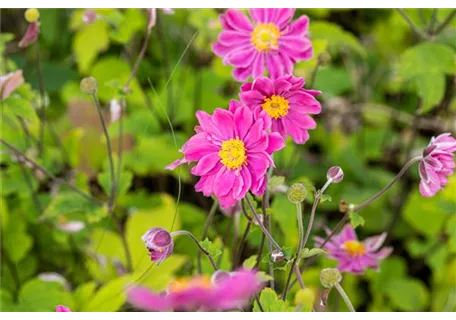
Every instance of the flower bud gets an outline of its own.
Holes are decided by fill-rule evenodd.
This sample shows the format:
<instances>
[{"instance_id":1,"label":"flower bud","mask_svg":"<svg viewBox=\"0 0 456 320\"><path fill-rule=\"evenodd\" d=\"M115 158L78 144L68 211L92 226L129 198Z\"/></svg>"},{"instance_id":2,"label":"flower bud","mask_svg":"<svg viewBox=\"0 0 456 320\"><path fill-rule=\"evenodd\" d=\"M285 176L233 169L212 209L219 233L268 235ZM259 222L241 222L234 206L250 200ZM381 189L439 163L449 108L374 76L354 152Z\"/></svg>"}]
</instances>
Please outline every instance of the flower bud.
<instances>
[{"instance_id":1,"label":"flower bud","mask_svg":"<svg viewBox=\"0 0 456 320\"><path fill-rule=\"evenodd\" d=\"M329 169L327 172L327 179L332 181L330 182L332 183L338 183L342 181L344 177L344 175L343 171L340 167L336 166L334 166L330 168Z\"/></svg>"},{"instance_id":2,"label":"flower bud","mask_svg":"<svg viewBox=\"0 0 456 320\"><path fill-rule=\"evenodd\" d=\"M97 91L98 87L97 80L93 77L87 77L83 79L82 79L80 83L80 87L82 92L86 94L95 94Z\"/></svg>"},{"instance_id":3,"label":"flower bud","mask_svg":"<svg viewBox=\"0 0 456 320\"><path fill-rule=\"evenodd\" d=\"M91 24L96 21L97 15L97 14L95 10L91 9L86 9L82 17L82 21L86 24Z\"/></svg>"},{"instance_id":4,"label":"flower bud","mask_svg":"<svg viewBox=\"0 0 456 320\"><path fill-rule=\"evenodd\" d=\"M34 22L29 24L26 31L24 35L18 44L19 49L20 48L24 48L36 42L37 41L40 30L39 22Z\"/></svg>"},{"instance_id":5,"label":"flower bud","mask_svg":"<svg viewBox=\"0 0 456 320\"><path fill-rule=\"evenodd\" d=\"M142 236L141 240L145 243L146 247L150 254L151 262L158 262L159 264L172 254L174 247L174 243L172 237L168 231L162 228L151 228Z\"/></svg>"},{"instance_id":6,"label":"flower bud","mask_svg":"<svg viewBox=\"0 0 456 320\"><path fill-rule=\"evenodd\" d=\"M320 280L323 286L327 288L329 288L333 287L342 280L342 277L338 269L334 268L326 268L321 271L320 276Z\"/></svg>"},{"instance_id":7,"label":"flower bud","mask_svg":"<svg viewBox=\"0 0 456 320\"><path fill-rule=\"evenodd\" d=\"M308 306L312 306L314 304L315 296L315 295L312 289L306 288L305 289L301 289L296 293L294 302L295 302L296 305Z\"/></svg>"},{"instance_id":8,"label":"flower bud","mask_svg":"<svg viewBox=\"0 0 456 320\"><path fill-rule=\"evenodd\" d=\"M284 260L284 255L282 251L276 249L272 251L271 255L271 259L274 263L279 262L283 260Z\"/></svg>"},{"instance_id":9,"label":"flower bud","mask_svg":"<svg viewBox=\"0 0 456 320\"><path fill-rule=\"evenodd\" d=\"M288 198L289 201L293 203L299 203L303 201L306 197L307 193L307 189L305 187L302 183L296 183L291 186L290 187L287 194Z\"/></svg>"},{"instance_id":10,"label":"flower bud","mask_svg":"<svg viewBox=\"0 0 456 320\"><path fill-rule=\"evenodd\" d=\"M32 23L36 22L39 19L40 15L38 9L32 8L26 10L24 15L27 22Z\"/></svg>"}]
</instances>

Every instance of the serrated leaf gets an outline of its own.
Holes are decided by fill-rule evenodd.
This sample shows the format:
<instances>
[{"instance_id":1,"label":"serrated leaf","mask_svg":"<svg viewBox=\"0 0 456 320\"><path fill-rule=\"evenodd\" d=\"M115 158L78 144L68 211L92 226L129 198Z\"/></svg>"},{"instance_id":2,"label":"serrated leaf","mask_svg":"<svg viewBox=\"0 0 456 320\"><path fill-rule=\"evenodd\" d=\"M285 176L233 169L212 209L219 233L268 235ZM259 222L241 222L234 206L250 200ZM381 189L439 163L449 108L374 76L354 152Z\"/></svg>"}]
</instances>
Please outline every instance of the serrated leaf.
<instances>
[{"instance_id":1,"label":"serrated leaf","mask_svg":"<svg viewBox=\"0 0 456 320\"><path fill-rule=\"evenodd\" d=\"M288 302L280 299L275 291L269 288L266 288L261 291L259 299L260 303L263 308L264 312L291 312L295 309L293 307L289 306ZM253 312L261 312L261 311L256 301L254 303Z\"/></svg>"},{"instance_id":2,"label":"serrated leaf","mask_svg":"<svg viewBox=\"0 0 456 320\"><path fill-rule=\"evenodd\" d=\"M364 226L365 221L363 217L362 217L357 213L355 212L351 212L349 215L350 219L350 222L353 228L357 228L359 226Z\"/></svg>"},{"instance_id":3,"label":"serrated leaf","mask_svg":"<svg viewBox=\"0 0 456 320\"><path fill-rule=\"evenodd\" d=\"M257 255L253 255L251 256L243 262L243 265L242 265L244 269L248 269L250 270L254 268L257 262Z\"/></svg>"},{"instance_id":4,"label":"serrated leaf","mask_svg":"<svg viewBox=\"0 0 456 320\"><path fill-rule=\"evenodd\" d=\"M305 248L301 250L300 258L306 259L304 258L309 258L316 255L326 254L329 253L325 250L319 248L315 248L309 249L310 248Z\"/></svg>"},{"instance_id":5,"label":"serrated leaf","mask_svg":"<svg viewBox=\"0 0 456 320\"><path fill-rule=\"evenodd\" d=\"M222 253L222 251L218 248L207 238L203 241L201 241L199 242L202 247L208 252L211 257L215 258L221 255Z\"/></svg>"}]
</instances>

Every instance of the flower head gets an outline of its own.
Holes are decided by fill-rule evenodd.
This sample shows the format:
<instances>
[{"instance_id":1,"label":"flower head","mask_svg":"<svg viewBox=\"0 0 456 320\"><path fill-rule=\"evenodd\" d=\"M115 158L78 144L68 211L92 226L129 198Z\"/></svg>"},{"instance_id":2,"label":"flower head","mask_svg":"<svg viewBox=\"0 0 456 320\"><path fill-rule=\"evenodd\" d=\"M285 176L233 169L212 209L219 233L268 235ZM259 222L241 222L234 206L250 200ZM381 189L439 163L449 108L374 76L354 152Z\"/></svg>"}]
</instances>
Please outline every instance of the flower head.
<instances>
[{"instance_id":1,"label":"flower head","mask_svg":"<svg viewBox=\"0 0 456 320\"><path fill-rule=\"evenodd\" d=\"M161 263L172 254L174 247L174 243L171 234L166 230L162 228L151 228L142 236L141 240L145 243L146 247L150 254L151 261Z\"/></svg>"},{"instance_id":2,"label":"flower head","mask_svg":"<svg viewBox=\"0 0 456 320\"><path fill-rule=\"evenodd\" d=\"M329 168L327 172L327 179L332 181L330 182L332 183L338 183L342 181L344 177L344 175L343 171L340 167L336 166L332 166L334 167Z\"/></svg>"},{"instance_id":3,"label":"flower head","mask_svg":"<svg viewBox=\"0 0 456 320\"><path fill-rule=\"evenodd\" d=\"M16 70L16 71L8 73L8 74L0 76L0 101L4 101L10 94L24 83L24 79L22 74L22 70Z\"/></svg>"},{"instance_id":4,"label":"flower head","mask_svg":"<svg viewBox=\"0 0 456 320\"><path fill-rule=\"evenodd\" d=\"M31 44L35 43L38 38L38 37L40 30L40 26L39 21L35 21L35 22L29 24L25 33L18 45L20 48L24 48L30 45Z\"/></svg>"},{"instance_id":5,"label":"flower head","mask_svg":"<svg viewBox=\"0 0 456 320\"><path fill-rule=\"evenodd\" d=\"M70 308L67 307L62 305L58 305L57 307L56 305L56 312L71 312Z\"/></svg>"},{"instance_id":6,"label":"flower head","mask_svg":"<svg viewBox=\"0 0 456 320\"><path fill-rule=\"evenodd\" d=\"M284 138L289 135L296 143L303 144L308 140L309 136L308 130L316 128L316 124L309 114L319 114L321 111L321 105L314 97L321 93L318 91L303 89L304 79L289 75L280 77L274 80L266 77L261 77L250 83L246 83L241 86L241 91L240 95L241 101L253 110L257 114L263 114L271 119L272 123L272 131L280 133Z\"/></svg>"},{"instance_id":7,"label":"flower head","mask_svg":"<svg viewBox=\"0 0 456 320\"><path fill-rule=\"evenodd\" d=\"M428 146L423 151L422 159L419 164L419 172L421 180L419 189L421 194L425 197L431 197L433 196L448 183L447 177L453 174L455 166L453 155L456 151L456 139L451 136L450 133L444 133L435 138L432 138Z\"/></svg>"},{"instance_id":8,"label":"flower head","mask_svg":"<svg viewBox=\"0 0 456 320\"><path fill-rule=\"evenodd\" d=\"M252 296L261 290L261 282L257 276L256 272L251 270L242 270L232 273L218 273L213 282L208 276L200 276L184 279L178 279L170 283L167 292L159 293L155 293L143 288L137 287L132 288L128 293L128 300L135 306L140 309L150 311L166 311L170 310L181 311L210 311L235 309L243 306L250 300Z\"/></svg>"},{"instance_id":9,"label":"flower head","mask_svg":"<svg viewBox=\"0 0 456 320\"><path fill-rule=\"evenodd\" d=\"M307 37L309 20L307 16L302 16L292 23L291 21L296 9L249 9L251 20L241 11L236 9L229 9L219 17L223 28L217 42L213 44L212 48L215 54L223 58L223 63L234 66L233 76L236 80L245 81L251 76L256 78L264 75L264 69L266 68L270 76L274 78L287 74L291 74L297 61L310 59L312 55L312 44Z\"/></svg>"},{"instance_id":10,"label":"flower head","mask_svg":"<svg viewBox=\"0 0 456 320\"><path fill-rule=\"evenodd\" d=\"M342 231L338 234L333 236L331 240L323 248L329 252L328 256L333 259L340 261L337 267L340 271L358 274L363 274L367 268L378 269L380 260L384 259L390 255L392 251L391 247L380 249L386 237L386 233L376 236L370 237L361 242L357 239L357 235L351 225L346 225ZM318 247L324 242L324 239L319 237L315 237L315 242ZM331 232L327 230L328 236Z\"/></svg>"},{"instance_id":11,"label":"flower head","mask_svg":"<svg viewBox=\"0 0 456 320\"><path fill-rule=\"evenodd\" d=\"M166 168L172 169L183 163L192 162L198 162L192 169L190 173L201 177L195 187L196 191L202 192L206 196L216 195L222 208L228 208L233 206L246 195L250 189L254 195L262 196L266 188L266 172L269 167L274 164L270 154L284 147L284 139L277 133L269 133L271 123L269 118L263 114L256 115L247 107L241 105L238 101L232 100L229 110L216 109L212 116L202 111L198 111L196 115L200 125L195 128L196 134L187 141L180 151L184 154L184 158L174 162Z\"/></svg>"}]
</instances>

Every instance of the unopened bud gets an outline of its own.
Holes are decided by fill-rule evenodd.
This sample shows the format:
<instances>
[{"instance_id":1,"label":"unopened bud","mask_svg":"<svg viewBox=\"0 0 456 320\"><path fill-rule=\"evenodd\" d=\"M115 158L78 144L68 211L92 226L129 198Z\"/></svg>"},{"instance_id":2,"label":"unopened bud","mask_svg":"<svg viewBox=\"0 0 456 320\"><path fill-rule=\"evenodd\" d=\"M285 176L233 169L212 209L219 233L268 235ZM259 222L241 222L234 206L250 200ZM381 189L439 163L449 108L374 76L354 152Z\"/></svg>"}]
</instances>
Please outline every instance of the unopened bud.
<instances>
[{"instance_id":1,"label":"unopened bud","mask_svg":"<svg viewBox=\"0 0 456 320\"><path fill-rule=\"evenodd\" d=\"M329 288L333 287L342 280L342 277L338 269L334 268L326 268L321 271L320 276L320 280L323 286L327 288Z\"/></svg>"},{"instance_id":2,"label":"unopened bud","mask_svg":"<svg viewBox=\"0 0 456 320\"><path fill-rule=\"evenodd\" d=\"M97 80L93 77L87 77L83 79L82 79L80 83L80 87L82 92L86 94L93 94L97 92L98 87Z\"/></svg>"},{"instance_id":3,"label":"unopened bud","mask_svg":"<svg viewBox=\"0 0 456 320\"><path fill-rule=\"evenodd\" d=\"M39 19L40 15L38 9L32 8L26 10L24 15L27 22L32 23L36 22Z\"/></svg>"},{"instance_id":4,"label":"unopened bud","mask_svg":"<svg viewBox=\"0 0 456 320\"><path fill-rule=\"evenodd\" d=\"M301 289L296 293L294 302L295 302L296 305L308 306L312 306L314 302L315 298L315 295L312 289L308 288L304 288L306 289Z\"/></svg>"},{"instance_id":5,"label":"unopened bud","mask_svg":"<svg viewBox=\"0 0 456 320\"><path fill-rule=\"evenodd\" d=\"M330 182L332 183L338 183L342 181L344 177L344 175L343 171L340 167L336 166L334 166L330 168L329 169L327 172L327 179L332 181Z\"/></svg>"},{"instance_id":6,"label":"unopened bud","mask_svg":"<svg viewBox=\"0 0 456 320\"><path fill-rule=\"evenodd\" d=\"M307 189L305 187L302 183L296 183L291 186L290 187L287 194L288 198L289 201L293 203L299 203L303 201L306 197L307 193Z\"/></svg>"},{"instance_id":7,"label":"unopened bud","mask_svg":"<svg viewBox=\"0 0 456 320\"><path fill-rule=\"evenodd\" d=\"M174 247L174 243L171 234L166 230L162 228L151 228L142 236L141 240L145 243L146 247L149 252L151 261L161 263L172 254Z\"/></svg>"},{"instance_id":8,"label":"unopened bud","mask_svg":"<svg viewBox=\"0 0 456 320\"><path fill-rule=\"evenodd\" d=\"M276 249L272 251L271 255L271 259L274 263L279 262L283 260L284 260L284 255L282 251Z\"/></svg>"}]
</instances>

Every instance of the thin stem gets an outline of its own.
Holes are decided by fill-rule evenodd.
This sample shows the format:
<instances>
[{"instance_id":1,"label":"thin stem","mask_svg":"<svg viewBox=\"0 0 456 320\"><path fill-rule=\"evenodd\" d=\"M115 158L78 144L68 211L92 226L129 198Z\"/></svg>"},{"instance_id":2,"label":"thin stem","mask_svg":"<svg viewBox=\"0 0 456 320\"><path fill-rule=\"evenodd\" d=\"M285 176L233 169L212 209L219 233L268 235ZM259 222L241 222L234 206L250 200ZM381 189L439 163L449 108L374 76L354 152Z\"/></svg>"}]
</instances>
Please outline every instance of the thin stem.
<instances>
[{"instance_id":1,"label":"thin stem","mask_svg":"<svg viewBox=\"0 0 456 320\"><path fill-rule=\"evenodd\" d=\"M336 283L335 286L336 289L339 293L343 299L345 303L350 311L351 312L356 312L348 296L339 283Z\"/></svg>"},{"instance_id":2,"label":"thin stem","mask_svg":"<svg viewBox=\"0 0 456 320\"><path fill-rule=\"evenodd\" d=\"M14 283L15 283L16 288L15 292L14 297L15 302L17 302L21 285L21 283L16 263L13 262L5 251L2 248L2 256L4 259L5 263L8 267L10 270L11 275Z\"/></svg>"},{"instance_id":3,"label":"thin stem","mask_svg":"<svg viewBox=\"0 0 456 320\"><path fill-rule=\"evenodd\" d=\"M138 55L135 62L129 77L125 84L123 89L125 93L129 91L129 86L131 82L136 76L137 71L147 49L147 48L151 33L149 29L147 29L145 38L139 54Z\"/></svg>"},{"instance_id":4,"label":"thin stem","mask_svg":"<svg viewBox=\"0 0 456 320\"><path fill-rule=\"evenodd\" d=\"M354 209L354 212L357 212L361 210L373 202L389 190L394 184L397 180L399 180L410 167L412 165L422 159L422 158L423 157L419 156L412 159L404 165L404 166L398 174L381 190L371 198L359 205Z\"/></svg>"},{"instance_id":5,"label":"thin stem","mask_svg":"<svg viewBox=\"0 0 456 320\"><path fill-rule=\"evenodd\" d=\"M128 244L125 233L120 224L120 222L118 226L121 238L122 244L124 248L127 264L127 268L129 272L132 272L133 270L133 265L131 252L129 247Z\"/></svg>"},{"instance_id":6,"label":"thin stem","mask_svg":"<svg viewBox=\"0 0 456 320\"><path fill-rule=\"evenodd\" d=\"M126 100L124 99L120 101L120 112L118 121L119 121L118 143L118 150L117 155L118 153L117 174L117 183L119 184L119 188L121 188L120 186L121 178L122 166L123 146L123 122L124 108L126 105Z\"/></svg>"},{"instance_id":7,"label":"thin stem","mask_svg":"<svg viewBox=\"0 0 456 320\"><path fill-rule=\"evenodd\" d=\"M285 300L288 292L292 275L292 274L296 272L300 274L299 267L299 258L301 251L304 246L304 236L302 212L302 204L303 203L300 202L296 203L296 212L298 227L299 236L299 240L295 259L294 259L288 275L284 291L282 297L283 300ZM300 282L302 288L304 288L302 280L302 278Z\"/></svg>"},{"instance_id":8,"label":"thin stem","mask_svg":"<svg viewBox=\"0 0 456 320\"><path fill-rule=\"evenodd\" d=\"M185 230L181 230L179 231L171 232L171 235L172 237L181 235L185 235L189 237L193 240L200 250L203 253L207 256L215 271L218 270L217 266L208 251L205 250L200 244L197 238L191 233Z\"/></svg>"},{"instance_id":9,"label":"thin stem","mask_svg":"<svg viewBox=\"0 0 456 320\"><path fill-rule=\"evenodd\" d=\"M40 95L40 111L39 113L40 117L39 138L38 153L41 157L44 147L44 134L46 118L45 105L45 92L43 79L41 69L40 54L39 41L37 41L35 45L36 55L36 67L37 77Z\"/></svg>"},{"instance_id":10,"label":"thin stem","mask_svg":"<svg viewBox=\"0 0 456 320\"><path fill-rule=\"evenodd\" d=\"M456 14L456 9L453 9L453 10L442 23L439 27L438 26L433 35L437 35L443 31L450 23L455 16Z\"/></svg>"},{"instance_id":11,"label":"thin stem","mask_svg":"<svg viewBox=\"0 0 456 320\"><path fill-rule=\"evenodd\" d=\"M259 264L260 264L263 251L266 237L265 236L263 233L262 236L259 248L258 247L257 260L255 266L255 268L258 268Z\"/></svg>"},{"instance_id":12,"label":"thin stem","mask_svg":"<svg viewBox=\"0 0 456 320\"><path fill-rule=\"evenodd\" d=\"M238 247L237 253L235 256L235 260L233 264L234 266L238 266L241 259L242 254L248 233L249 233L251 227L251 223L249 220L246 227Z\"/></svg>"},{"instance_id":13,"label":"thin stem","mask_svg":"<svg viewBox=\"0 0 456 320\"><path fill-rule=\"evenodd\" d=\"M30 165L35 169L39 170L53 180L59 183L63 184L73 191L77 193L83 197L99 205L103 205L104 203L94 198L90 195L86 193L62 179L56 176L43 167L32 160L26 156L15 147L1 138L0 137L0 142L13 151L16 155L19 161L26 163Z\"/></svg>"},{"instance_id":14,"label":"thin stem","mask_svg":"<svg viewBox=\"0 0 456 320\"><path fill-rule=\"evenodd\" d=\"M427 33L429 34L433 34L434 27L437 22L437 13L438 9L433 9L433 11L429 25L427 29Z\"/></svg>"},{"instance_id":15,"label":"thin stem","mask_svg":"<svg viewBox=\"0 0 456 320\"><path fill-rule=\"evenodd\" d=\"M408 16L404 11L404 10L399 8L397 9L399 13L410 26L415 33L420 37L423 39L428 40L429 38L429 36L425 33L418 27L416 25Z\"/></svg>"},{"instance_id":16,"label":"thin stem","mask_svg":"<svg viewBox=\"0 0 456 320\"><path fill-rule=\"evenodd\" d=\"M269 208L270 196L270 192L269 188L266 188L262 203L262 208L267 231L271 234L271 220L269 216L268 218L267 212L268 206ZM271 278L274 278L273 262L269 259L268 264L268 274ZM272 166L268 169L267 176L267 181L269 182L272 176L274 168ZM267 245L269 255L273 254L272 253L272 245L268 240ZM270 288L274 290L275 288L274 280L272 279L270 281ZM258 262L256 263L259 263L259 259Z\"/></svg>"},{"instance_id":17,"label":"thin stem","mask_svg":"<svg viewBox=\"0 0 456 320\"><path fill-rule=\"evenodd\" d=\"M216 212L218 207L218 203L216 199L214 201L207 217L203 230L201 238L202 242L206 238L214 216ZM200 275L202 271L201 264L201 252L198 252L197 257L197 263L198 273L200 273Z\"/></svg>"},{"instance_id":18,"label":"thin stem","mask_svg":"<svg viewBox=\"0 0 456 320\"><path fill-rule=\"evenodd\" d=\"M109 162L110 171L111 185L110 196L108 204L108 209L109 213L112 213L114 206L117 186L116 181L114 168L113 155L110 138L108 132L106 124L101 108L100 103L96 94L97 93L92 93L92 97L97 108L98 113L105 137L107 145L107 150Z\"/></svg>"},{"instance_id":19,"label":"thin stem","mask_svg":"<svg viewBox=\"0 0 456 320\"><path fill-rule=\"evenodd\" d=\"M314 85L315 84L316 76L318 72L318 70L321 64L321 60L319 55L317 58L316 65L313 71L312 72L309 84L308 83L308 88L311 89Z\"/></svg>"},{"instance_id":20,"label":"thin stem","mask_svg":"<svg viewBox=\"0 0 456 320\"><path fill-rule=\"evenodd\" d=\"M323 194L322 191L318 191L315 197L311 211L311 215L308 224L304 240L303 241L303 248L306 245L310 235L313 225L315 218L316 209L320 201L321 195Z\"/></svg>"},{"instance_id":21,"label":"thin stem","mask_svg":"<svg viewBox=\"0 0 456 320\"><path fill-rule=\"evenodd\" d=\"M265 235L268 239L274 248L280 251L281 251L281 248L279 244L274 240L272 236L261 222L259 215L254 208L249 198L247 197L245 197L246 200L249 207L253 214L256 221Z\"/></svg>"},{"instance_id":22,"label":"thin stem","mask_svg":"<svg viewBox=\"0 0 456 320\"><path fill-rule=\"evenodd\" d=\"M41 215L42 211L42 207L39 200L38 196L33 187L33 185L32 181L29 176L25 167L24 163L21 162L20 164L20 168L25 181L31 193L32 197L32 199L36 208L37 209L39 214Z\"/></svg>"}]
</instances>

